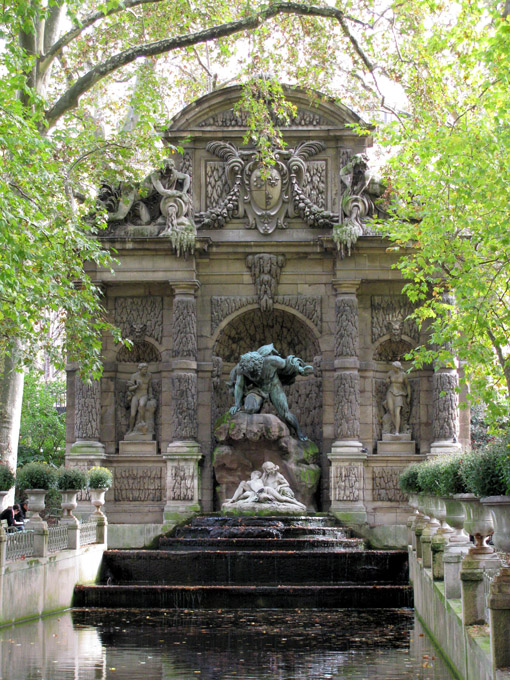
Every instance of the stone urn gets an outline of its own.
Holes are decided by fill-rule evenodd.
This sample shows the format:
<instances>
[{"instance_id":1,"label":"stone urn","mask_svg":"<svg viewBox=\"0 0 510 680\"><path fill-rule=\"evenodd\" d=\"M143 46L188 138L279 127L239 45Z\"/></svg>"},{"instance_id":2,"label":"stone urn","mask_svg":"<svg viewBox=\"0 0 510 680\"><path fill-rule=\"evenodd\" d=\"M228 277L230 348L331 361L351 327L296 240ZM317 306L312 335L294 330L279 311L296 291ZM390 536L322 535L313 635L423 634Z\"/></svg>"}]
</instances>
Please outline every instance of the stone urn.
<instances>
[{"instance_id":1,"label":"stone urn","mask_svg":"<svg viewBox=\"0 0 510 680\"><path fill-rule=\"evenodd\" d=\"M493 542L496 550L508 553L510 553L510 496L491 496L480 499L480 503L491 512L494 525L494 529Z\"/></svg>"},{"instance_id":2,"label":"stone urn","mask_svg":"<svg viewBox=\"0 0 510 680\"><path fill-rule=\"evenodd\" d=\"M466 517L463 507L460 501L452 497L443 497L442 500L444 504L446 513L445 518L448 525L453 528L454 531L450 538L450 544L454 545L463 546L470 543L469 536L464 529L464 524Z\"/></svg>"},{"instance_id":3,"label":"stone urn","mask_svg":"<svg viewBox=\"0 0 510 680\"><path fill-rule=\"evenodd\" d=\"M77 496L80 490L72 489L68 489L66 490L61 490L62 497L61 506L64 511L62 519L62 523L73 524L78 524L79 522L77 518L73 515L73 511L77 508Z\"/></svg>"},{"instance_id":4,"label":"stone urn","mask_svg":"<svg viewBox=\"0 0 510 680\"><path fill-rule=\"evenodd\" d=\"M89 490L91 502L95 509L94 513L90 516L92 520L104 517L104 513L102 512L101 508L105 503L105 497L106 489L94 489L90 488Z\"/></svg>"},{"instance_id":5,"label":"stone urn","mask_svg":"<svg viewBox=\"0 0 510 680\"><path fill-rule=\"evenodd\" d=\"M461 502L466 515L466 519L464 523L464 529L475 538L475 545L468 551L472 555L485 555L494 553L494 548L486 544L487 539L494 533L494 525L491 513L489 509L480 503L480 499L473 494L457 494L453 497Z\"/></svg>"},{"instance_id":6,"label":"stone urn","mask_svg":"<svg viewBox=\"0 0 510 680\"><path fill-rule=\"evenodd\" d=\"M39 513L45 510L45 497L48 492L48 489L26 489L26 491L30 515L26 525L32 528L36 525L45 524Z\"/></svg>"}]
</instances>

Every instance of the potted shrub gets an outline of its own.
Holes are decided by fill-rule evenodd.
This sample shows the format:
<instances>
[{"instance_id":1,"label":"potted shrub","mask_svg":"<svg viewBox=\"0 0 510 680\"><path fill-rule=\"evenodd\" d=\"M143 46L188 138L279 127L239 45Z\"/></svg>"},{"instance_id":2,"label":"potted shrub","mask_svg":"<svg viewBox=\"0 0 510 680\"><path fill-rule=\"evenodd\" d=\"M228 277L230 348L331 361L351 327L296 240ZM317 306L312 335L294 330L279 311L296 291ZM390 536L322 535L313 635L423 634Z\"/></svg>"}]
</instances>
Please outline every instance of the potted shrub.
<instances>
[{"instance_id":1,"label":"potted shrub","mask_svg":"<svg viewBox=\"0 0 510 680\"><path fill-rule=\"evenodd\" d=\"M482 452L482 458L484 462L485 470L490 475L486 483L478 488L483 495L479 502L491 512L494 525L493 543L496 549L505 552L510 552L510 437L507 436L501 440L488 445ZM494 468L489 463L494 463Z\"/></svg>"},{"instance_id":2,"label":"potted shrub","mask_svg":"<svg viewBox=\"0 0 510 680\"><path fill-rule=\"evenodd\" d=\"M76 524L79 522L73 514L73 510L77 507L77 493L86 487L88 482L88 476L86 472L76 467L60 467L57 472L57 488L61 491L62 497L62 507L65 513L62 519L63 523L72 523Z\"/></svg>"},{"instance_id":3,"label":"potted shrub","mask_svg":"<svg viewBox=\"0 0 510 680\"><path fill-rule=\"evenodd\" d=\"M89 488L91 500L96 509L92 516L92 518L104 517L101 508L105 501L104 498L106 491L112 486L113 477L111 471L104 467L92 467L89 472Z\"/></svg>"},{"instance_id":4,"label":"potted shrub","mask_svg":"<svg viewBox=\"0 0 510 680\"><path fill-rule=\"evenodd\" d=\"M17 476L17 485L20 490L24 490L28 497L29 508L31 513L29 523L42 523L42 519L39 514L45 508L45 496L48 491L56 486L57 475L56 470L46 463L33 461L18 469Z\"/></svg>"},{"instance_id":5,"label":"potted shrub","mask_svg":"<svg viewBox=\"0 0 510 680\"><path fill-rule=\"evenodd\" d=\"M495 552L493 547L486 544L486 540L494 533L494 524L489 509L480 503L479 498L487 495L487 490L492 488L500 474L497 459L492 450L488 448L478 452L472 452L463 456L460 468L460 473L465 485L467 493L455 496L462 502L466 515L466 520L463 527L475 538L475 547L470 551L474 554L486 554Z\"/></svg>"},{"instance_id":6,"label":"potted shrub","mask_svg":"<svg viewBox=\"0 0 510 680\"><path fill-rule=\"evenodd\" d=\"M4 500L8 493L15 483L15 476L7 466L3 464L0 464L0 513L4 508Z\"/></svg>"}]
</instances>

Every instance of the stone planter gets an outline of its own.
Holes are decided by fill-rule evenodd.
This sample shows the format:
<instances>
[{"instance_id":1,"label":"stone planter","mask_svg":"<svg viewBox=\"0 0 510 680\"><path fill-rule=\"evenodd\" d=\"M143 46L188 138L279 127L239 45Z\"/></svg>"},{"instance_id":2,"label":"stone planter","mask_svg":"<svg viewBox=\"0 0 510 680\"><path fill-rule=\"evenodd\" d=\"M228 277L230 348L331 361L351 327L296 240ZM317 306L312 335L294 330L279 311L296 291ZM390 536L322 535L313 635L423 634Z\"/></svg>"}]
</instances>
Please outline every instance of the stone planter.
<instances>
[{"instance_id":1,"label":"stone planter","mask_svg":"<svg viewBox=\"0 0 510 680\"><path fill-rule=\"evenodd\" d=\"M45 510L45 497L48 492L46 489L26 489L25 492L28 498L28 503L30 515L28 520L25 526L32 528L36 525L41 525L45 524L39 513Z\"/></svg>"},{"instance_id":2,"label":"stone planter","mask_svg":"<svg viewBox=\"0 0 510 680\"><path fill-rule=\"evenodd\" d=\"M104 514L101 509L105 502L105 497L106 489L89 489L91 501L95 508L95 512L91 515L91 519L97 519L100 517L104 517Z\"/></svg>"},{"instance_id":3,"label":"stone planter","mask_svg":"<svg viewBox=\"0 0 510 680\"><path fill-rule=\"evenodd\" d=\"M464 529L475 538L475 546L469 550L471 555L485 555L494 553L494 548L486 544L486 540L494 533L494 526L491 513L486 507L481 504L479 498L471 494L458 494L454 497L461 502L466 514L466 519L464 523Z\"/></svg>"},{"instance_id":4,"label":"stone planter","mask_svg":"<svg viewBox=\"0 0 510 680\"><path fill-rule=\"evenodd\" d=\"M73 515L73 510L75 510L77 506L77 496L80 490L73 489L61 490L62 497L61 506L64 511L62 519L62 523L75 524L79 523L78 519Z\"/></svg>"},{"instance_id":5,"label":"stone planter","mask_svg":"<svg viewBox=\"0 0 510 680\"><path fill-rule=\"evenodd\" d=\"M491 512L494 525L494 533L493 540L496 550L508 553L510 553L510 496L491 496L480 499L481 504Z\"/></svg>"},{"instance_id":6,"label":"stone planter","mask_svg":"<svg viewBox=\"0 0 510 680\"><path fill-rule=\"evenodd\" d=\"M464 523L466 516L462 505L460 501L452 497L443 497L442 500L444 504L446 513L445 518L448 525L453 528L454 531L450 538L450 544L462 546L469 544L469 536L464 529Z\"/></svg>"}]
</instances>

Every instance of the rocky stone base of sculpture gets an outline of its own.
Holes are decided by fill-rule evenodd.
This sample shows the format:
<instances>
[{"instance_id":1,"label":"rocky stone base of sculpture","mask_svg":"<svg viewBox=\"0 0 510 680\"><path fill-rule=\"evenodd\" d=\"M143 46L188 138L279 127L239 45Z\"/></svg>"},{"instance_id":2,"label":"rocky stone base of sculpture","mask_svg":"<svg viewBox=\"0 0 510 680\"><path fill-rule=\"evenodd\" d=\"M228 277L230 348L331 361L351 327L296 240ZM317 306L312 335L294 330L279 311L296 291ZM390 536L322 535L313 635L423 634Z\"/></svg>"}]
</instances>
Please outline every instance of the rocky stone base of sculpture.
<instances>
[{"instance_id":1,"label":"rocky stone base of sculpture","mask_svg":"<svg viewBox=\"0 0 510 680\"><path fill-rule=\"evenodd\" d=\"M221 511L226 514L241 515L258 515L262 516L285 515L302 515L306 514L306 510L301 509L282 503L277 502L269 504L259 503L257 502L241 504L230 504L226 502L222 504Z\"/></svg>"},{"instance_id":2,"label":"rocky stone base of sculpture","mask_svg":"<svg viewBox=\"0 0 510 680\"><path fill-rule=\"evenodd\" d=\"M415 441L411 440L411 433L402 433L398 434L384 433L382 436L382 441L377 442L377 453L381 455L412 455L416 453L416 445Z\"/></svg>"},{"instance_id":3,"label":"rocky stone base of sculpture","mask_svg":"<svg viewBox=\"0 0 510 680\"><path fill-rule=\"evenodd\" d=\"M261 469L265 461L271 461L279 467L281 473L288 482L298 502L302 503L310 513L316 511L315 495L320 477L317 446L311 441L300 441L290 435L289 428L274 414L250 414L239 412L234 415L227 413L216 423L215 436L219 443L213 454L213 463L217 484L216 490L222 509L225 501L234 495L240 483L249 479L253 471ZM268 514L259 501L256 512Z\"/></svg>"}]
</instances>

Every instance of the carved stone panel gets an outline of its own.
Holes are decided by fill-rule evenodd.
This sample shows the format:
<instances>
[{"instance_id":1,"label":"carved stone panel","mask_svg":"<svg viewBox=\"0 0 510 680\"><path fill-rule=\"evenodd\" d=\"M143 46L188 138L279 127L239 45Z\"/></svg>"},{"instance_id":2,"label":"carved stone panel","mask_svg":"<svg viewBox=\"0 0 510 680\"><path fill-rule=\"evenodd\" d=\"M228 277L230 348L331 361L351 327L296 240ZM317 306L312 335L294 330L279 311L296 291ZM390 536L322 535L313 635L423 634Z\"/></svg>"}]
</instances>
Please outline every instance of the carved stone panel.
<instances>
[{"instance_id":1,"label":"carved stone panel","mask_svg":"<svg viewBox=\"0 0 510 680\"><path fill-rule=\"evenodd\" d=\"M400 502L405 502L408 496L402 492L399 485L399 479L403 469L402 467L375 467L372 471L373 501Z\"/></svg>"},{"instance_id":2,"label":"carved stone panel","mask_svg":"<svg viewBox=\"0 0 510 680\"><path fill-rule=\"evenodd\" d=\"M146 296L142 297L119 297L115 298L115 322L120 328L124 336L132 339L136 342L146 336L153 338L156 342L161 343L163 331L163 311L162 298L155 296ZM142 338L136 337L141 334Z\"/></svg>"},{"instance_id":3,"label":"carved stone panel","mask_svg":"<svg viewBox=\"0 0 510 680\"><path fill-rule=\"evenodd\" d=\"M296 415L303 431L308 437L312 441L322 450L322 412L323 403L322 380L320 376L310 375L304 380L299 380L288 388L288 401L290 410Z\"/></svg>"},{"instance_id":4,"label":"carved stone panel","mask_svg":"<svg viewBox=\"0 0 510 680\"><path fill-rule=\"evenodd\" d=\"M169 471L169 483L167 487L167 501L193 501L194 497L196 464L193 462L172 462Z\"/></svg>"},{"instance_id":5,"label":"carved stone panel","mask_svg":"<svg viewBox=\"0 0 510 680\"><path fill-rule=\"evenodd\" d=\"M350 464L348 465L334 465L332 472L332 501L346 501L355 502L360 500L361 494L360 492L363 481L363 473L362 466L357 464Z\"/></svg>"},{"instance_id":6,"label":"carved stone panel","mask_svg":"<svg viewBox=\"0 0 510 680\"><path fill-rule=\"evenodd\" d=\"M285 255L260 254L255 255L249 255L246 259L246 265L250 269L252 280L256 290L259 306L262 312L271 312L273 308L273 301L276 294L281 272L285 264L286 260Z\"/></svg>"},{"instance_id":7,"label":"carved stone panel","mask_svg":"<svg viewBox=\"0 0 510 680\"><path fill-rule=\"evenodd\" d=\"M241 111L236 111L229 109L210 116L198 124L199 127L213 127L226 128L245 127L249 124L247 112ZM286 119L275 119L275 123L280 127L316 127L331 124L325 118L316 112L303 109L298 109L293 117Z\"/></svg>"},{"instance_id":8,"label":"carved stone panel","mask_svg":"<svg viewBox=\"0 0 510 680\"><path fill-rule=\"evenodd\" d=\"M76 374L75 383L75 438L78 440L99 440L100 434L100 415L101 411L100 396L100 381L94 381L85 384L81 379L78 374Z\"/></svg>"},{"instance_id":9,"label":"carved stone panel","mask_svg":"<svg viewBox=\"0 0 510 680\"><path fill-rule=\"evenodd\" d=\"M342 440L359 440L360 432L360 378L358 372L342 372L335 375L335 406L334 410L335 418L335 422L336 438Z\"/></svg>"},{"instance_id":10,"label":"carved stone panel","mask_svg":"<svg viewBox=\"0 0 510 680\"><path fill-rule=\"evenodd\" d=\"M303 184L303 192L307 198L319 208L326 208L326 161L322 160L315 160L308 163Z\"/></svg>"},{"instance_id":11,"label":"carved stone panel","mask_svg":"<svg viewBox=\"0 0 510 680\"><path fill-rule=\"evenodd\" d=\"M185 299L177 297L174 301L173 309L172 330L172 356L182 358L192 359L196 360L197 356L197 337L196 314L196 302L194 298Z\"/></svg>"},{"instance_id":12,"label":"carved stone panel","mask_svg":"<svg viewBox=\"0 0 510 680\"><path fill-rule=\"evenodd\" d=\"M412 345L404 340L396 341L389 339L387 339L380 344L376 349L373 356L374 360L390 362L403 360L406 354L408 354L413 349Z\"/></svg>"},{"instance_id":13,"label":"carved stone panel","mask_svg":"<svg viewBox=\"0 0 510 680\"><path fill-rule=\"evenodd\" d=\"M229 186L226 175L225 168L225 163L220 161L207 161L205 174L206 178L206 209L212 208L225 200L229 191Z\"/></svg>"},{"instance_id":14,"label":"carved stone panel","mask_svg":"<svg viewBox=\"0 0 510 680\"><path fill-rule=\"evenodd\" d=\"M176 373L170 378L172 399L170 412L170 416L172 429L172 437L174 441L183 440L195 440L198 434L197 413L197 376L192 373Z\"/></svg>"},{"instance_id":15,"label":"carved stone panel","mask_svg":"<svg viewBox=\"0 0 510 680\"><path fill-rule=\"evenodd\" d=\"M335 307L336 322L335 339L335 357L357 357L359 353L358 303L356 299L353 295L352 297L337 297Z\"/></svg>"},{"instance_id":16,"label":"carved stone panel","mask_svg":"<svg viewBox=\"0 0 510 680\"><path fill-rule=\"evenodd\" d=\"M115 466L113 470L114 476L113 488L114 494L114 500L117 502L161 502L163 499L163 486L164 476L163 467L157 466Z\"/></svg>"},{"instance_id":17,"label":"carved stone panel","mask_svg":"<svg viewBox=\"0 0 510 680\"><path fill-rule=\"evenodd\" d=\"M372 296L371 301L372 335L372 342L374 343L385 335L390 334L390 339L394 342L400 342L402 339L402 335L406 335L416 342L419 342L419 330L414 320L406 318L414 312L414 307L408 298L403 295L386 295L384 296Z\"/></svg>"},{"instance_id":18,"label":"carved stone panel","mask_svg":"<svg viewBox=\"0 0 510 680\"><path fill-rule=\"evenodd\" d=\"M458 385L458 377L456 373L447 373L435 372L433 378L433 407L434 411L433 428L434 441L454 440L458 438L458 410L459 400L457 391Z\"/></svg>"}]
</instances>

